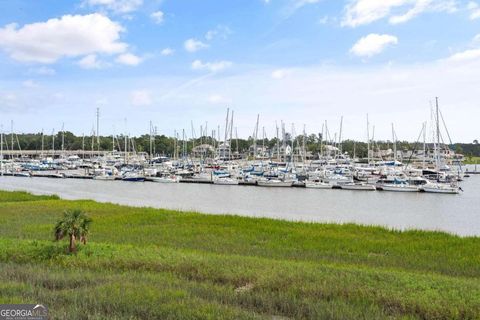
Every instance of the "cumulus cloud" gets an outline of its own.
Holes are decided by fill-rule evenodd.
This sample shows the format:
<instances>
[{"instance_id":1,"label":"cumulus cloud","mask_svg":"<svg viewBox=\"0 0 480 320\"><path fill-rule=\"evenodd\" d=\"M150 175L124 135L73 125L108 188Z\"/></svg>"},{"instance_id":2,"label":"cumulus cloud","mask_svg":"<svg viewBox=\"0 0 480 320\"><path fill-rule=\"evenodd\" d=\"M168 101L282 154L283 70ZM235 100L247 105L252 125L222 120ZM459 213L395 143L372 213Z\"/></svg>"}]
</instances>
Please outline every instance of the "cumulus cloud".
<instances>
[{"instance_id":1,"label":"cumulus cloud","mask_svg":"<svg viewBox=\"0 0 480 320\"><path fill-rule=\"evenodd\" d=\"M231 101L232 100L224 97L224 96L217 94L213 94L208 97L208 101L213 104L219 104L230 103Z\"/></svg>"},{"instance_id":2,"label":"cumulus cloud","mask_svg":"<svg viewBox=\"0 0 480 320\"><path fill-rule=\"evenodd\" d=\"M470 19L473 20L480 18L480 7L477 2L471 1L470 1L467 6L467 8L470 12Z\"/></svg>"},{"instance_id":3,"label":"cumulus cloud","mask_svg":"<svg viewBox=\"0 0 480 320\"><path fill-rule=\"evenodd\" d=\"M166 48L161 51L161 55L166 56L168 56L173 55L175 51L173 49L169 48Z\"/></svg>"},{"instance_id":4,"label":"cumulus cloud","mask_svg":"<svg viewBox=\"0 0 480 320\"><path fill-rule=\"evenodd\" d=\"M86 0L83 4L90 6L98 6L117 13L123 14L130 13L136 10L143 5L143 0Z\"/></svg>"},{"instance_id":5,"label":"cumulus cloud","mask_svg":"<svg viewBox=\"0 0 480 320\"><path fill-rule=\"evenodd\" d=\"M271 73L271 77L274 79L282 79L288 76L291 72L291 70L287 69L276 69Z\"/></svg>"},{"instance_id":6,"label":"cumulus cloud","mask_svg":"<svg viewBox=\"0 0 480 320\"><path fill-rule=\"evenodd\" d=\"M207 70L211 72L217 72L222 71L232 66L232 62L228 61L227 61L207 62L204 63L200 60L196 60L192 62L192 69L197 70Z\"/></svg>"},{"instance_id":7,"label":"cumulus cloud","mask_svg":"<svg viewBox=\"0 0 480 320\"><path fill-rule=\"evenodd\" d=\"M391 24L404 23L421 14L427 11L440 12L453 12L457 10L455 0L386 0L382 1L374 0L352 0L344 9L345 13L342 22L343 26L355 27L371 23L380 19L388 17Z\"/></svg>"},{"instance_id":8,"label":"cumulus cloud","mask_svg":"<svg viewBox=\"0 0 480 320\"><path fill-rule=\"evenodd\" d=\"M29 80L26 80L22 82L22 86L26 87L27 88L36 88L40 86L34 81L31 79L27 79Z\"/></svg>"},{"instance_id":9,"label":"cumulus cloud","mask_svg":"<svg viewBox=\"0 0 480 320\"><path fill-rule=\"evenodd\" d=\"M147 90L142 89L140 90L136 90L131 92L131 104L134 106L147 106L152 105L153 101L152 100L151 93Z\"/></svg>"},{"instance_id":10,"label":"cumulus cloud","mask_svg":"<svg viewBox=\"0 0 480 320\"><path fill-rule=\"evenodd\" d=\"M224 39L228 38L228 37L232 32L230 28L226 26L222 25L219 25L213 29L208 31L205 35L205 39L209 41L213 40L215 38L219 38Z\"/></svg>"},{"instance_id":11,"label":"cumulus cloud","mask_svg":"<svg viewBox=\"0 0 480 320\"><path fill-rule=\"evenodd\" d=\"M162 24L164 21L164 13L161 11L155 11L157 12L153 12L150 16L153 21L157 24Z\"/></svg>"},{"instance_id":12,"label":"cumulus cloud","mask_svg":"<svg viewBox=\"0 0 480 320\"><path fill-rule=\"evenodd\" d=\"M103 64L98 60L96 55L94 54L90 54L79 60L77 64L81 67L85 69L98 69L102 68Z\"/></svg>"},{"instance_id":13,"label":"cumulus cloud","mask_svg":"<svg viewBox=\"0 0 480 320\"><path fill-rule=\"evenodd\" d=\"M201 49L203 49L208 48L208 44L206 44L201 41L191 38L184 42L184 47L186 51L191 52L195 52Z\"/></svg>"},{"instance_id":14,"label":"cumulus cloud","mask_svg":"<svg viewBox=\"0 0 480 320\"><path fill-rule=\"evenodd\" d=\"M142 61L142 58L130 53L125 53L118 56L115 61L118 63L131 66L135 66L139 65Z\"/></svg>"},{"instance_id":15,"label":"cumulus cloud","mask_svg":"<svg viewBox=\"0 0 480 320\"><path fill-rule=\"evenodd\" d=\"M385 34L370 34L366 36L359 39L351 49L350 52L358 56L363 57L370 57L377 54L381 53L387 46L399 43L397 37L391 35Z\"/></svg>"},{"instance_id":16,"label":"cumulus cloud","mask_svg":"<svg viewBox=\"0 0 480 320\"><path fill-rule=\"evenodd\" d=\"M53 68L45 67L47 66L42 66L42 67L30 69L29 72L29 73L34 74L50 76L52 76L56 74L56 72Z\"/></svg>"},{"instance_id":17,"label":"cumulus cloud","mask_svg":"<svg viewBox=\"0 0 480 320\"><path fill-rule=\"evenodd\" d=\"M8 53L12 59L24 62L36 62L50 64L64 57L71 57L82 56L97 53L112 54L124 52L127 48L127 44L119 41L120 33L124 30L121 25L111 20L102 14L95 13L87 15L66 15L58 19L49 19L48 21L24 25L21 29L15 24L10 24L0 29L0 47Z\"/></svg>"},{"instance_id":18,"label":"cumulus cloud","mask_svg":"<svg viewBox=\"0 0 480 320\"><path fill-rule=\"evenodd\" d=\"M470 46L470 48L463 51L457 52L453 54L445 60L455 62L473 60L480 60L480 34L477 34L472 40Z\"/></svg>"},{"instance_id":19,"label":"cumulus cloud","mask_svg":"<svg viewBox=\"0 0 480 320\"><path fill-rule=\"evenodd\" d=\"M456 53L449 57L447 60L454 61L474 60L480 58L480 49L469 49L464 51Z\"/></svg>"}]
</instances>

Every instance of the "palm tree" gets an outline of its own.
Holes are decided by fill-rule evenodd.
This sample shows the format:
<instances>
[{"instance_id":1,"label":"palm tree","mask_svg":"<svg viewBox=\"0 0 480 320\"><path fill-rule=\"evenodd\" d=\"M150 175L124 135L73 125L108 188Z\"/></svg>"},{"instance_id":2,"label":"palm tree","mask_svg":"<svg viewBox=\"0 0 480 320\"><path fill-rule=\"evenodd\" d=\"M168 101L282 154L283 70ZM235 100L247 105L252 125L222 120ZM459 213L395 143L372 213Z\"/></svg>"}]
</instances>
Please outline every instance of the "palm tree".
<instances>
[{"instance_id":1,"label":"palm tree","mask_svg":"<svg viewBox=\"0 0 480 320\"><path fill-rule=\"evenodd\" d=\"M73 210L67 210L65 211L62 219L58 221L56 225L54 230L55 234L55 238L57 241L62 239L68 235L70 241L69 250L70 253L73 253L77 251L76 244L77 239L85 245L89 231L89 227L92 221L83 211L78 209Z\"/></svg>"}]
</instances>

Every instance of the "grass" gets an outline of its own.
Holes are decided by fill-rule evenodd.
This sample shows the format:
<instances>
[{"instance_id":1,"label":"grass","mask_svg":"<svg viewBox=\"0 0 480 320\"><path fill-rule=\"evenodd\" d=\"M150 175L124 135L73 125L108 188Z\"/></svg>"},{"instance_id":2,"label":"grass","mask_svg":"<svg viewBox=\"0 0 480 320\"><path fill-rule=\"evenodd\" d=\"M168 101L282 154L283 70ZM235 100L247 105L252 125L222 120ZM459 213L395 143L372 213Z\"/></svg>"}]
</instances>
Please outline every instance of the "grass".
<instances>
[{"instance_id":1,"label":"grass","mask_svg":"<svg viewBox=\"0 0 480 320\"><path fill-rule=\"evenodd\" d=\"M405 232L353 225L299 223L266 219L211 215L144 208L134 208L90 201L67 201L52 197L43 198L21 193L0 192L0 303L43 303L48 306L53 318L88 319L265 319L480 319L480 238L462 238L439 232L409 231ZM52 242L52 229L62 210L79 208L88 212L93 219L91 241L87 246L81 246L78 255L66 255L67 243Z\"/></svg>"},{"instance_id":2,"label":"grass","mask_svg":"<svg viewBox=\"0 0 480 320\"><path fill-rule=\"evenodd\" d=\"M480 164L480 157L472 156L473 157L468 156L466 158L465 156L464 164Z\"/></svg>"}]
</instances>

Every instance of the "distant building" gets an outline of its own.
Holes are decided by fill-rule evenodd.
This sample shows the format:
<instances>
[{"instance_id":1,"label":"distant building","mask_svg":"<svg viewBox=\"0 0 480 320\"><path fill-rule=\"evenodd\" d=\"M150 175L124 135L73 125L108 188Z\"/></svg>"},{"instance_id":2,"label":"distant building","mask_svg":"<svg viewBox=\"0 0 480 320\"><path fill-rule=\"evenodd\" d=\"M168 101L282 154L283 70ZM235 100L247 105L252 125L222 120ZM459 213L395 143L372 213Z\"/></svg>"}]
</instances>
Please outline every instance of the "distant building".
<instances>
[{"instance_id":1,"label":"distant building","mask_svg":"<svg viewBox=\"0 0 480 320\"><path fill-rule=\"evenodd\" d=\"M212 146L208 144L200 144L202 145L195 146L192 150L192 156L195 158L210 157L214 155L215 153L215 148Z\"/></svg>"}]
</instances>

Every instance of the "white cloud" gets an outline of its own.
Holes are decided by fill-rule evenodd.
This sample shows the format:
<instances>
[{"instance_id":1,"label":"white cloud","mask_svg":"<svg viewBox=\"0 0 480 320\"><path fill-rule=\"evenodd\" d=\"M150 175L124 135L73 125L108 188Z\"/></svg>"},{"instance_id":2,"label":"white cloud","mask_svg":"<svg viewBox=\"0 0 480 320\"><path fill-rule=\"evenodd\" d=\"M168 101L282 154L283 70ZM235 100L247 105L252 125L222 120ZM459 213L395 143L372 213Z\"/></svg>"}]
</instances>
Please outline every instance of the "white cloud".
<instances>
[{"instance_id":1,"label":"white cloud","mask_svg":"<svg viewBox=\"0 0 480 320\"><path fill-rule=\"evenodd\" d=\"M427 11L442 12L453 12L457 10L455 0L352 0L344 9L345 13L343 18L342 25L345 26L356 27L362 25L368 24L383 18L389 17L389 23L394 24L403 23Z\"/></svg>"},{"instance_id":2,"label":"white cloud","mask_svg":"<svg viewBox=\"0 0 480 320\"><path fill-rule=\"evenodd\" d=\"M217 94L213 94L208 97L208 101L213 104L221 104L230 103L231 101L232 100L224 97L224 96Z\"/></svg>"},{"instance_id":3,"label":"white cloud","mask_svg":"<svg viewBox=\"0 0 480 320\"><path fill-rule=\"evenodd\" d=\"M226 26L222 25L219 25L213 29L208 31L205 35L205 39L209 41L213 40L215 38L219 38L226 39L232 32L230 28Z\"/></svg>"},{"instance_id":4,"label":"white cloud","mask_svg":"<svg viewBox=\"0 0 480 320\"><path fill-rule=\"evenodd\" d=\"M22 82L22 86L26 87L27 88L36 88L40 86L34 81L31 79L27 79L29 80L26 80Z\"/></svg>"},{"instance_id":5,"label":"white cloud","mask_svg":"<svg viewBox=\"0 0 480 320\"><path fill-rule=\"evenodd\" d=\"M474 60L480 58L480 49L469 49L464 51L456 53L449 57L447 60L454 61Z\"/></svg>"},{"instance_id":6,"label":"white cloud","mask_svg":"<svg viewBox=\"0 0 480 320\"><path fill-rule=\"evenodd\" d=\"M118 63L131 66L135 66L139 65L142 61L142 58L130 53L125 53L118 56L115 61Z\"/></svg>"},{"instance_id":7,"label":"white cloud","mask_svg":"<svg viewBox=\"0 0 480 320\"><path fill-rule=\"evenodd\" d=\"M161 11L155 11L157 12L153 12L150 16L153 21L157 24L162 24L164 21L164 13Z\"/></svg>"},{"instance_id":8,"label":"white cloud","mask_svg":"<svg viewBox=\"0 0 480 320\"><path fill-rule=\"evenodd\" d=\"M355 45L351 48L350 52L358 56L363 57L370 57L377 54L381 53L388 45L393 45L398 43L397 37L391 35L385 34L379 35L381 34L370 34L364 37L363 37L355 43Z\"/></svg>"},{"instance_id":9,"label":"white cloud","mask_svg":"<svg viewBox=\"0 0 480 320\"><path fill-rule=\"evenodd\" d=\"M459 52L453 54L445 60L455 62L473 60L480 60L480 34L477 34L472 40L470 46L472 48Z\"/></svg>"},{"instance_id":10,"label":"white cloud","mask_svg":"<svg viewBox=\"0 0 480 320\"><path fill-rule=\"evenodd\" d=\"M147 90L142 89L140 90L136 90L131 92L131 104L135 106L148 106L152 104L153 103L151 95L149 91Z\"/></svg>"},{"instance_id":11,"label":"white cloud","mask_svg":"<svg viewBox=\"0 0 480 320\"><path fill-rule=\"evenodd\" d=\"M105 8L116 13L124 14L132 12L136 10L143 5L143 0L87 0L83 3L90 6L100 6Z\"/></svg>"},{"instance_id":12,"label":"white cloud","mask_svg":"<svg viewBox=\"0 0 480 320\"><path fill-rule=\"evenodd\" d=\"M208 62L204 63L200 60L196 60L192 62L192 69L197 70L207 70L211 72L219 72L224 70L232 66L232 62L228 61L226 61Z\"/></svg>"},{"instance_id":13,"label":"white cloud","mask_svg":"<svg viewBox=\"0 0 480 320\"><path fill-rule=\"evenodd\" d=\"M473 20L480 18L480 7L477 2L471 1L470 1L467 6L467 8L470 12L470 19Z\"/></svg>"},{"instance_id":14,"label":"white cloud","mask_svg":"<svg viewBox=\"0 0 480 320\"><path fill-rule=\"evenodd\" d=\"M173 49L169 48L166 48L161 51L161 55L166 56L168 56L173 55L175 51Z\"/></svg>"},{"instance_id":15,"label":"white cloud","mask_svg":"<svg viewBox=\"0 0 480 320\"><path fill-rule=\"evenodd\" d=\"M102 53L109 54L120 53L126 50L128 45L119 41L120 33L124 30L121 25L112 21L107 17L97 13L86 15L66 15L58 19L51 19L45 22L34 23L25 25L20 28L15 24L10 24L0 29L0 46L15 60L26 62L53 63L63 57L74 57L97 53Z\"/></svg>"},{"instance_id":16,"label":"white cloud","mask_svg":"<svg viewBox=\"0 0 480 320\"><path fill-rule=\"evenodd\" d=\"M288 76L291 72L291 70L287 69L276 69L278 70L274 70L271 74L271 77L275 79L282 79Z\"/></svg>"},{"instance_id":17,"label":"white cloud","mask_svg":"<svg viewBox=\"0 0 480 320\"><path fill-rule=\"evenodd\" d=\"M103 64L98 60L96 55L94 54L90 54L79 60L77 64L81 67L85 69L98 69L102 68Z\"/></svg>"},{"instance_id":18,"label":"white cloud","mask_svg":"<svg viewBox=\"0 0 480 320\"><path fill-rule=\"evenodd\" d=\"M480 45L480 34L478 34L473 38L472 43L474 45Z\"/></svg>"},{"instance_id":19,"label":"white cloud","mask_svg":"<svg viewBox=\"0 0 480 320\"><path fill-rule=\"evenodd\" d=\"M191 38L184 42L184 47L186 51L191 52L195 52L201 49L208 48L208 45L198 40Z\"/></svg>"},{"instance_id":20,"label":"white cloud","mask_svg":"<svg viewBox=\"0 0 480 320\"><path fill-rule=\"evenodd\" d=\"M29 70L29 73L35 73L33 74L43 75L52 76L56 74L56 72L54 69L44 66L41 67L32 69Z\"/></svg>"}]
</instances>

